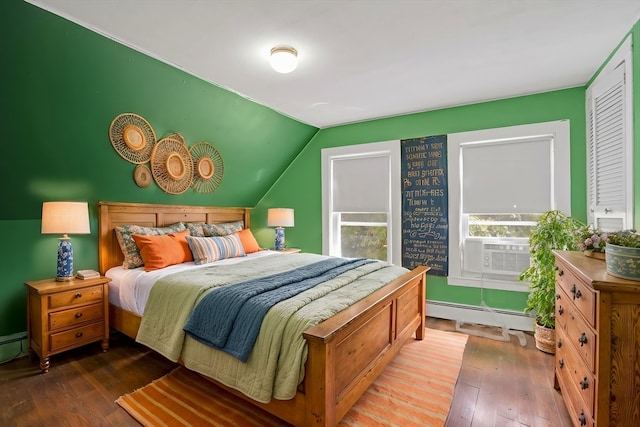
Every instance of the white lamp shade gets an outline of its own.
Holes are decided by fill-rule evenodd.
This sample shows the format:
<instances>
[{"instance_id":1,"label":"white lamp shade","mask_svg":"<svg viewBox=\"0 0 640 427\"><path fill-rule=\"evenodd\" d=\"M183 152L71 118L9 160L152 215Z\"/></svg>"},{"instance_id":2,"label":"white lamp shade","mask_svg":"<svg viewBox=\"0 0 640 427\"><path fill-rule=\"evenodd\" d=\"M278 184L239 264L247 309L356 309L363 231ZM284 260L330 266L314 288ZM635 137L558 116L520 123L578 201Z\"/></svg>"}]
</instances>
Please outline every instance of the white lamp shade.
<instances>
[{"instance_id":1,"label":"white lamp shade","mask_svg":"<svg viewBox=\"0 0 640 427\"><path fill-rule=\"evenodd\" d=\"M297 56L297 52L294 48L285 46L278 46L280 47L275 47L271 50L270 63L272 68L276 71L280 73L288 73L292 71L297 67L298 61Z\"/></svg>"},{"instance_id":2,"label":"white lamp shade","mask_svg":"<svg viewBox=\"0 0 640 427\"><path fill-rule=\"evenodd\" d=\"M90 234L88 206L88 202L44 202L42 209L42 223L41 234Z\"/></svg>"},{"instance_id":3,"label":"white lamp shade","mask_svg":"<svg viewBox=\"0 0 640 427\"><path fill-rule=\"evenodd\" d=\"M267 222L269 227L294 227L294 209L288 208L272 208L268 210L268 215Z\"/></svg>"}]
</instances>

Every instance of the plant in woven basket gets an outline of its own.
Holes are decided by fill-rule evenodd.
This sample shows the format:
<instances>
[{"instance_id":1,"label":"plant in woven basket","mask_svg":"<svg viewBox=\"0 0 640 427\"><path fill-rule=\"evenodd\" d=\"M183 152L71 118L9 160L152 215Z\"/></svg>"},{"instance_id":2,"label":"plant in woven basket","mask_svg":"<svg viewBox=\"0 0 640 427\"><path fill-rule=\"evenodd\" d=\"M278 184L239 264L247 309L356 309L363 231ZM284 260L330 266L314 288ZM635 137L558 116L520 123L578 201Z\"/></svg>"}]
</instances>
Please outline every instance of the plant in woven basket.
<instances>
[{"instance_id":1,"label":"plant in woven basket","mask_svg":"<svg viewBox=\"0 0 640 427\"><path fill-rule=\"evenodd\" d=\"M542 326L549 328L555 328L555 259L552 250L578 250L576 242L580 231L584 229L584 224L577 220L567 216L559 210L552 210L543 214L537 224L533 227L529 239L531 265L519 275L520 280L529 282L529 295L525 312L532 313L536 316L536 322Z\"/></svg>"}]
</instances>

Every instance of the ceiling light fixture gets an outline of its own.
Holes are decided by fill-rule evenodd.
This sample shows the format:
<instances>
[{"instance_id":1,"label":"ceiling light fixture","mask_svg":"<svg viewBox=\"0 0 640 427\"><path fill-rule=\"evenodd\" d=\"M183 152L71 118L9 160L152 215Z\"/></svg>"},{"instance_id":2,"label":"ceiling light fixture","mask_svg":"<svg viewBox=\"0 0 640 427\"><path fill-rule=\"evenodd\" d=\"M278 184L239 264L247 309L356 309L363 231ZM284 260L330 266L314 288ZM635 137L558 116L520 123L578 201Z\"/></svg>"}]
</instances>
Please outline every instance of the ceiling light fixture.
<instances>
[{"instance_id":1,"label":"ceiling light fixture","mask_svg":"<svg viewBox=\"0 0 640 427\"><path fill-rule=\"evenodd\" d=\"M276 71L280 73L288 73L294 70L297 66L298 62L297 55L297 51L293 48L289 46L278 46L271 49L270 63L272 68Z\"/></svg>"}]
</instances>

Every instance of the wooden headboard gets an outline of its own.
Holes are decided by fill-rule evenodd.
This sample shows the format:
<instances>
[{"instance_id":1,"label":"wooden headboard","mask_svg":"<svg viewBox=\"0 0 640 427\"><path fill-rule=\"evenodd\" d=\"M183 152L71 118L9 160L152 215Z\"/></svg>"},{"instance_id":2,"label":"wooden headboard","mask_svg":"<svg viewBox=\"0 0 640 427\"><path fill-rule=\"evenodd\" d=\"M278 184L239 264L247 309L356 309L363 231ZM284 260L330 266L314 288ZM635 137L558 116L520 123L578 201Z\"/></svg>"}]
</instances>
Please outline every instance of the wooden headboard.
<instances>
[{"instance_id":1,"label":"wooden headboard","mask_svg":"<svg viewBox=\"0 0 640 427\"><path fill-rule=\"evenodd\" d=\"M124 258L114 231L115 227L123 225L139 225L149 227L162 227L178 222L224 223L243 220L245 229L250 227L250 208L195 206L151 204L112 202L98 202L99 218L99 267L102 275L111 267L122 265Z\"/></svg>"}]
</instances>

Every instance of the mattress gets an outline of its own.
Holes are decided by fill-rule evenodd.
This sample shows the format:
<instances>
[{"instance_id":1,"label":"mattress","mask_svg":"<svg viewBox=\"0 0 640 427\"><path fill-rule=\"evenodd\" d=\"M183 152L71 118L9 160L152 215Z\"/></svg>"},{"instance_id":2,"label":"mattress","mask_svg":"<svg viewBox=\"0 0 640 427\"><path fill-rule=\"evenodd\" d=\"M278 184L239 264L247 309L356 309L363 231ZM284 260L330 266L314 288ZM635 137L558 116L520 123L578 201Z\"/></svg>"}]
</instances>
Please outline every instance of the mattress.
<instances>
[{"instance_id":1,"label":"mattress","mask_svg":"<svg viewBox=\"0 0 640 427\"><path fill-rule=\"evenodd\" d=\"M170 266L156 271L145 272L143 267L132 269L126 269L121 266L111 268L106 272L105 276L112 279L109 285L109 303L113 305L136 314L142 316L153 284L158 280L170 274L216 265L225 265L241 263L250 259L268 256L283 256L287 255L281 252L267 250L251 253L244 257L229 258L217 261L209 264L197 265L193 262L189 262Z\"/></svg>"}]
</instances>

